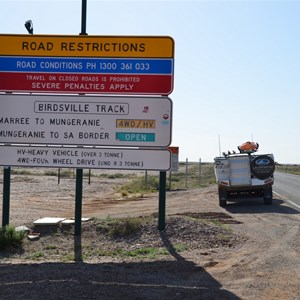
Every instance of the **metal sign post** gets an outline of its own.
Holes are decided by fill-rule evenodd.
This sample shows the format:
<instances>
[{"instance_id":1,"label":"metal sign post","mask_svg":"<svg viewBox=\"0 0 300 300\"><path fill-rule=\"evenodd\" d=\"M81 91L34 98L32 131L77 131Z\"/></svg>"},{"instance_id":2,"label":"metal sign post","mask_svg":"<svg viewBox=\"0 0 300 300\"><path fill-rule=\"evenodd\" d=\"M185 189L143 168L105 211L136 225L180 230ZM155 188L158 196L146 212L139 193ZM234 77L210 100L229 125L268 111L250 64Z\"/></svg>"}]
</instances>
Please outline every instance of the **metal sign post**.
<instances>
[{"instance_id":1,"label":"metal sign post","mask_svg":"<svg viewBox=\"0 0 300 300\"><path fill-rule=\"evenodd\" d=\"M82 203L83 183L83 169L76 169L76 185L75 204L75 235L80 235L81 233L81 228L82 208Z\"/></svg>"},{"instance_id":2,"label":"metal sign post","mask_svg":"<svg viewBox=\"0 0 300 300\"><path fill-rule=\"evenodd\" d=\"M160 172L159 191L159 205L158 224L158 229L161 231L165 229L165 220L166 202L166 172Z\"/></svg>"},{"instance_id":3,"label":"metal sign post","mask_svg":"<svg viewBox=\"0 0 300 300\"><path fill-rule=\"evenodd\" d=\"M10 183L11 167L4 167L3 182L3 201L2 220L2 227L9 225L9 217L10 199Z\"/></svg>"},{"instance_id":4,"label":"metal sign post","mask_svg":"<svg viewBox=\"0 0 300 300\"><path fill-rule=\"evenodd\" d=\"M81 229L82 209L82 201L83 181L83 169L76 169L76 183L75 204L75 225L74 232L76 236L80 236L81 234ZM81 27L81 31L80 35L87 35L86 30L86 24L87 4L87 0L82 0L82 14Z\"/></svg>"}]
</instances>

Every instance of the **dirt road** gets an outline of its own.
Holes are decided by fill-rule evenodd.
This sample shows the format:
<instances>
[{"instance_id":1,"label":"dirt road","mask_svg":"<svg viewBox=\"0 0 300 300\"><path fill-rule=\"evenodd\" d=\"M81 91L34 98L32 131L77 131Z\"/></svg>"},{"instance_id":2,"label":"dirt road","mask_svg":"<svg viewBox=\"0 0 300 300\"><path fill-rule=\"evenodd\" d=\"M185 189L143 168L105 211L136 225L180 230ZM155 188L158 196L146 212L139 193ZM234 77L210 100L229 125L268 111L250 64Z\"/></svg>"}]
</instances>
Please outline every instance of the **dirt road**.
<instances>
[{"instance_id":1,"label":"dirt road","mask_svg":"<svg viewBox=\"0 0 300 300\"><path fill-rule=\"evenodd\" d=\"M83 263L40 262L36 263L3 260L0 264L0 290L6 293L4 299L63 299L120 299L194 299L285 299L300 300L300 213L289 207L280 199L274 198L274 205L264 205L262 199L250 200L245 199L241 202L231 203L224 209L218 206L216 186L208 188L167 192L167 204L166 211L168 215L191 212L202 213L225 213L233 218L229 225L234 231L246 237L246 242L235 248L222 252L222 249L209 249L212 251L185 251L176 256L153 261L124 260L112 259L100 262L90 261ZM73 217L74 211L75 179L65 179L58 186L56 177L28 176L17 176L13 176L11 195L11 223L15 225L27 224L41 217ZM138 200L125 200L113 193L112 187L123 183L125 178L112 180L93 178L91 185L84 183L83 217L104 217L109 216L116 217L148 215L158 211L158 195L153 194ZM11 294L13 290L23 292Z\"/></svg>"},{"instance_id":2,"label":"dirt road","mask_svg":"<svg viewBox=\"0 0 300 300\"><path fill-rule=\"evenodd\" d=\"M245 245L233 255L224 260L214 267L209 269L209 272L231 291L240 291L235 293L244 299L300 299L300 222L299 213L291 208L287 207L281 199L275 199L273 206L264 206L258 201L256 202L250 201L243 203L229 205L226 209L236 220L242 223L238 225L231 225L234 229L247 235L249 239Z\"/></svg>"}]
</instances>

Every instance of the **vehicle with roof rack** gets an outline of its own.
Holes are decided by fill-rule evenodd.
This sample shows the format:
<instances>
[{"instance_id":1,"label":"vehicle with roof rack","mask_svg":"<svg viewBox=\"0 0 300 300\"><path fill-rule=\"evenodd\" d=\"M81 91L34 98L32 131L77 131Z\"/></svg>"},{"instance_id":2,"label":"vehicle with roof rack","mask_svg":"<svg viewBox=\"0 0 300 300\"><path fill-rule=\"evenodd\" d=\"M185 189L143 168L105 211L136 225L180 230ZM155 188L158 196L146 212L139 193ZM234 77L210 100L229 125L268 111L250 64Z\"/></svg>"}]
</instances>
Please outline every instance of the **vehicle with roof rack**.
<instances>
[{"instance_id":1,"label":"vehicle with roof rack","mask_svg":"<svg viewBox=\"0 0 300 300\"><path fill-rule=\"evenodd\" d=\"M234 151L225 153L223 151L223 156L217 157L214 160L214 167L216 179L218 187L219 201L219 206L226 206L227 201L234 200L244 197L263 197L265 204L272 204L273 195L272 194L272 186L274 182L274 177L275 163L273 154L256 154L259 147L259 144L252 142L247 142L237 147L240 153Z\"/></svg>"}]
</instances>

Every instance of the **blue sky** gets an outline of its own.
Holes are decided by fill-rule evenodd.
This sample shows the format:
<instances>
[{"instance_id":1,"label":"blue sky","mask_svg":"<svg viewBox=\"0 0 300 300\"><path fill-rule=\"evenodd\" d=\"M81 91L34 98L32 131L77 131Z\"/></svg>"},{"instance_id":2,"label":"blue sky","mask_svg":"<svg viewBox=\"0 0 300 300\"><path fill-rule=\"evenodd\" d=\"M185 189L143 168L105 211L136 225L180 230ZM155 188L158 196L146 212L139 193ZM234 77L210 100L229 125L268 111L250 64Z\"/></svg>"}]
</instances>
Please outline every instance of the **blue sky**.
<instances>
[{"instance_id":1,"label":"blue sky","mask_svg":"<svg viewBox=\"0 0 300 300\"><path fill-rule=\"evenodd\" d=\"M260 144L259 153L273 153L278 163L300 163L300 141L298 130L300 123L300 1L128 1L98 1L87 0L87 33L91 35L165 35L173 37L175 41L175 73L174 90L170 97L174 104L172 145L179 146L180 160L198 161L211 162L219 153L219 140L222 151L237 150L237 146L246 141L252 140ZM35 34L78 34L81 30L81 0L57 1L44 0L28 1L0 0L0 33L27 34L24 23L28 18L33 21Z\"/></svg>"}]
</instances>

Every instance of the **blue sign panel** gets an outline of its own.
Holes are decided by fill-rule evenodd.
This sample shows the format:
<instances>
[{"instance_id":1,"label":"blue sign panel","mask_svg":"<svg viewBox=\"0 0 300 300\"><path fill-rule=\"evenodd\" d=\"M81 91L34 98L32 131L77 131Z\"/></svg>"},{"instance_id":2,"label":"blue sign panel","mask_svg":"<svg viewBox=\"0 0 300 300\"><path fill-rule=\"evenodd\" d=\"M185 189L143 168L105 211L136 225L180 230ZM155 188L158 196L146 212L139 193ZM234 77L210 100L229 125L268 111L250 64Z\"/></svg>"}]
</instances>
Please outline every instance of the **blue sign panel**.
<instances>
[{"instance_id":1,"label":"blue sign panel","mask_svg":"<svg viewBox=\"0 0 300 300\"><path fill-rule=\"evenodd\" d=\"M173 59L113 59L95 58L74 58L40 57L10 57L2 56L0 59L0 72L36 72L40 73L44 72L49 73L84 73L95 74L99 73L104 74L167 74L165 75L173 74Z\"/></svg>"}]
</instances>

